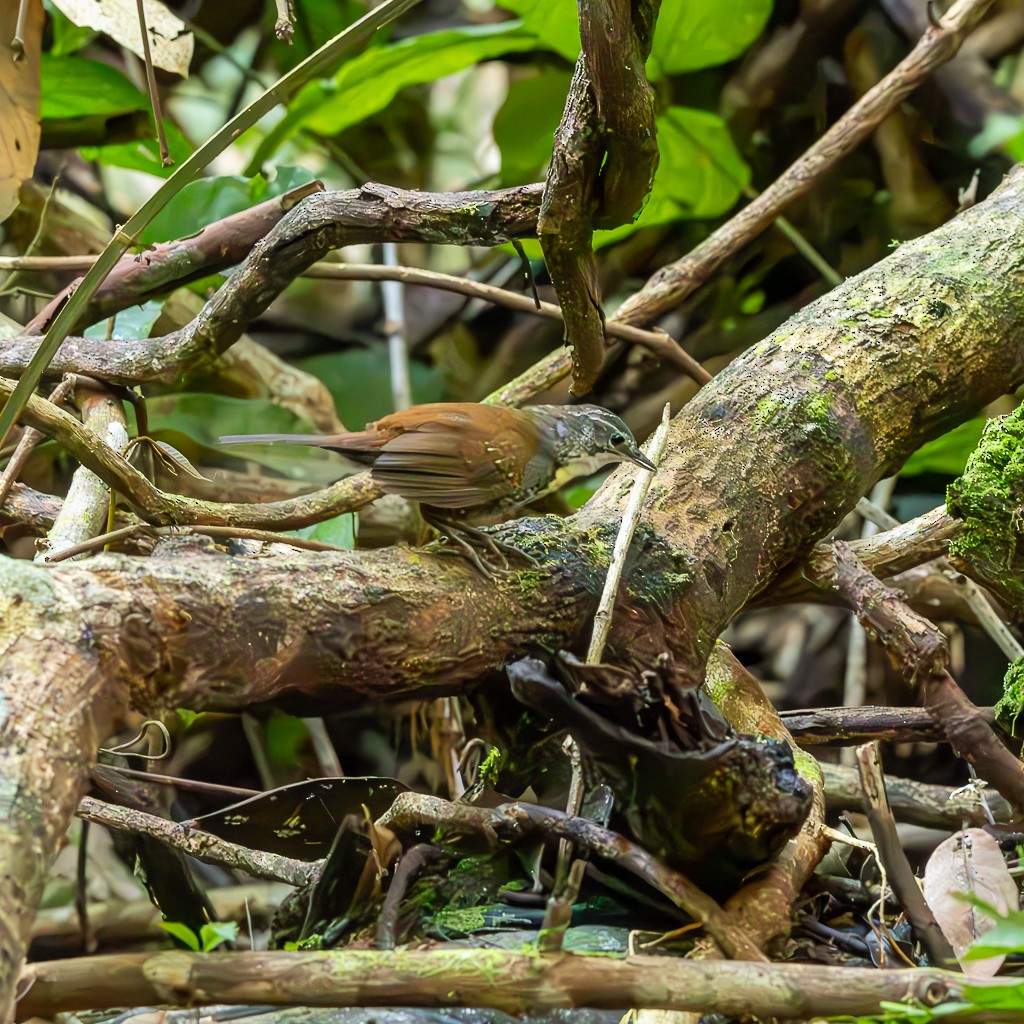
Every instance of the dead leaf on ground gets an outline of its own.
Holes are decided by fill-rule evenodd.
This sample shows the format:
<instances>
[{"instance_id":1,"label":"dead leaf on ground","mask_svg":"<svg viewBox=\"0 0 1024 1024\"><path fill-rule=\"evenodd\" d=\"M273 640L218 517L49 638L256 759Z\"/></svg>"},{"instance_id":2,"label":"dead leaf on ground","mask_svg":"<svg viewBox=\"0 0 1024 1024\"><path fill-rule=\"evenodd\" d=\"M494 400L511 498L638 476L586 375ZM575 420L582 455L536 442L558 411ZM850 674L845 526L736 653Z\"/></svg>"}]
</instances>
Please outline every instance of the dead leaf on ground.
<instances>
[{"instance_id":1,"label":"dead leaf on ground","mask_svg":"<svg viewBox=\"0 0 1024 1024\"><path fill-rule=\"evenodd\" d=\"M143 49L136 0L52 0L53 5L76 25L92 28L107 35L143 59ZM194 36L186 31L184 22L158 0L143 0L153 66L187 77L194 48Z\"/></svg>"},{"instance_id":2,"label":"dead leaf on ground","mask_svg":"<svg viewBox=\"0 0 1024 1024\"><path fill-rule=\"evenodd\" d=\"M975 939L995 926L996 920L964 899L964 895L973 896L991 905L1004 914L1018 909L1018 892L996 840L981 828L971 828L954 834L938 846L927 862L924 877L924 893L926 901L957 957L965 974L974 978L994 977L1006 958L1000 955L977 960L964 960L963 956Z\"/></svg>"},{"instance_id":3,"label":"dead leaf on ground","mask_svg":"<svg viewBox=\"0 0 1024 1024\"><path fill-rule=\"evenodd\" d=\"M41 0L31 0L23 36L24 51L17 60L11 44L17 24L19 3L0 4L0 109L4 109L4 116L0 118L0 222L16 208L20 184L32 176L38 153L40 134L39 113L40 91L40 52L44 17Z\"/></svg>"}]
</instances>

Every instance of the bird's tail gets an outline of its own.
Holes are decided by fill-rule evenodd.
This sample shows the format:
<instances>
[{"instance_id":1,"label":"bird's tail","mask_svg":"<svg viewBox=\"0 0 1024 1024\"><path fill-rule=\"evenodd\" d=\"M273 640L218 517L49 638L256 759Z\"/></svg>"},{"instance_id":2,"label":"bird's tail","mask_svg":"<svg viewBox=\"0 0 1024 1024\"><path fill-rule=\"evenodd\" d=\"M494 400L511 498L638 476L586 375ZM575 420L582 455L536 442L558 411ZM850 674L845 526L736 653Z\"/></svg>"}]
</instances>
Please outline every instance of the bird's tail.
<instances>
[{"instance_id":1,"label":"bird's tail","mask_svg":"<svg viewBox=\"0 0 1024 1024\"><path fill-rule=\"evenodd\" d=\"M282 442L323 447L329 447L345 437L345 435L320 435L298 434L269 433L265 434L229 435L218 437L219 444L236 444L243 443L260 444L278 442Z\"/></svg>"},{"instance_id":2,"label":"bird's tail","mask_svg":"<svg viewBox=\"0 0 1024 1024\"><path fill-rule=\"evenodd\" d=\"M229 435L220 437L219 441L225 444L256 443L261 444L279 442L319 447L338 452L362 464L372 464L377 458L382 439L367 430L360 432L347 432L331 435L287 434L275 434Z\"/></svg>"}]
</instances>

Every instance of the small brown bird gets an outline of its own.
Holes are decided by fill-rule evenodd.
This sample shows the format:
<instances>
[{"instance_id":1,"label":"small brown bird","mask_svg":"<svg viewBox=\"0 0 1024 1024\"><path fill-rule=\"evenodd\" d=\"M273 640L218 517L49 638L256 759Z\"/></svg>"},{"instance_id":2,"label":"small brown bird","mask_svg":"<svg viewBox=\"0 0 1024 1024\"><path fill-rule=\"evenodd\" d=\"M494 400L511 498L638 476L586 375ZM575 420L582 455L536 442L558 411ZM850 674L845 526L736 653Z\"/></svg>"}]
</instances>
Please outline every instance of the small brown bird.
<instances>
[{"instance_id":1,"label":"small brown bird","mask_svg":"<svg viewBox=\"0 0 1024 1024\"><path fill-rule=\"evenodd\" d=\"M220 437L221 443L289 442L331 449L370 466L372 478L383 490L421 503L424 519L456 541L479 569L488 574L476 551L482 547L507 563L494 540L458 520L488 521L545 496L575 478L591 474L606 464L627 460L653 471L655 467L639 448L631 432L619 417L598 405L534 406L518 409L471 403L435 403L413 407L367 424L363 431L326 435L239 435Z\"/></svg>"}]
</instances>

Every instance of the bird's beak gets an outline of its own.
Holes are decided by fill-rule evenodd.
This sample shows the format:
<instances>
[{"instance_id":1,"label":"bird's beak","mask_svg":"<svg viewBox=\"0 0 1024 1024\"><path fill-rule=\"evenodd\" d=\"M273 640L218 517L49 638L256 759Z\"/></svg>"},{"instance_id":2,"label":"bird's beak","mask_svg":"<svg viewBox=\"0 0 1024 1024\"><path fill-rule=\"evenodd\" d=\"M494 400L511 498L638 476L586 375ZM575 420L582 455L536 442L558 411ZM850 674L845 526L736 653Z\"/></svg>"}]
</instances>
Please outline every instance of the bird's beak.
<instances>
[{"instance_id":1,"label":"bird's beak","mask_svg":"<svg viewBox=\"0 0 1024 1024\"><path fill-rule=\"evenodd\" d=\"M655 464L638 448L634 448L628 453L627 458L632 462L652 472L656 472L657 468Z\"/></svg>"}]
</instances>

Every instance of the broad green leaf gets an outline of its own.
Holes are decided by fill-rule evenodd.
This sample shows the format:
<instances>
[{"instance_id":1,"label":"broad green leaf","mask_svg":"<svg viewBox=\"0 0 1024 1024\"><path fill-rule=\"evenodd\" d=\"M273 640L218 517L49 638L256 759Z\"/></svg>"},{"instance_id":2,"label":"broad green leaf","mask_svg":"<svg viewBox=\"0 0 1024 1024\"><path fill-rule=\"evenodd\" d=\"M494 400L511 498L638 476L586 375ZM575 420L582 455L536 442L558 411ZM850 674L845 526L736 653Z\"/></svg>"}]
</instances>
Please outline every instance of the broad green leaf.
<instances>
[{"instance_id":1,"label":"broad green leaf","mask_svg":"<svg viewBox=\"0 0 1024 1024\"><path fill-rule=\"evenodd\" d=\"M114 318L113 327L109 335L110 339L135 339L148 337L153 326L159 318L163 305L163 301L153 300L119 311ZM104 339L108 337L108 321L104 320L95 324L84 331L84 336L92 338Z\"/></svg>"},{"instance_id":2,"label":"broad green leaf","mask_svg":"<svg viewBox=\"0 0 1024 1024\"><path fill-rule=\"evenodd\" d=\"M963 473L968 457L977 447L987 420L985 417L976 417L959 425L945 434L925 444L912 454L900 471L902 476L912 476L927 473L934 473L951 476L957 476Z\"/></svg>"},{"instance_id":3,"label":"broad green leaf","mask_svg":"<svg viewBox=\"0 0 1024 1024\"><path fill-rule=\"evenodd\" d=\"M40 120L65 120L76 117L107 116L149 109L148 100L122 73L109 65L75 56L54 57L43 53L41 67L41 87Z\"/></svg>"},{"instance_id":4,"label":"broad green leaf","mask_svg":"<svg viewBox=\"0 0 1024 1024\"><path fill-rule=\"evenodd\" d=\"M501 186L509 186L538 180L551 155L554 132L560 121L571 77L568 71L546 69L537 74L515 80L510 87L505 101L494 119L492 133L501 154Z\"/></svg>"},{"instance_id":5,"label":"broad green leaf","mask_svg":"<svg viewBox=\"0 0 1024 1024\"><path fill-rule=\"evenodd\" d=\"M359 429L365 424L393 411L388 355L386 348L382 346L349 349L341 352L316 355L297 362L300 368L318 377L332 393L339 416L350 429ZM445 397L444 379L442 373L413 360L409 365L413 404L440 401Z\"/></svg>"},{"instance_id":6,"label":"broad green leaf","mask_svg":"<svg viewBox=\"0 0 1024 1024\"><path fill-rule=\"evenodd\" d=\"M160 927L179 940L191 950L195 952L200 952L200 942L199 938L189 926L181 922L171 921L158 921Z\"/></svg>"},{"instance_id":7,"label":"broad green leaf","mask_svg":"<svg viewBox=\"0 0 1024 1024\"><path fill-rule=\"evenodd\" d=\"M194 150L175 123L164 119L165 136L174 165L169 167L163 166L155 133L151 131L146 137L129 142L100 146L83 146L78 149L84 160L94 160L102 165L140 171L164 178L169 177L179 165L191 155Z\"/></svg>"},{"instance_id":8,"label":"broad green leaf","mask_svg":"<svg viewBox=\"0 0 1024 1024\"><path fill-rule=\"evenodd\" d=\"M288 138L302 128L326 135L335 135L385 108L401 89L441 78L483 60L496 58L507 53L533 50L541 46L536 37L517 22L507 22L495 25L472 26L415 36L387 46L369 49L342 66L332 78L313 82L304 87L289 107L288 115L269 133L252 162L257 166L266 159Z\"/></svg>"},{"instance_id":9,"label":"broad green leaf","mask_svg":"<svg viewBox=\"0 0 1024 1024\"><path fill-rule=\"evenodd\" d=\"M733 59L741 54L761 33L772 9L772 0L664 0L657 22L648 72L652 79L713 66Z\"/></svg>"},{"instance_id":10,"label":"broad green leaf","mask_svg":"<svg viewBox=\"0 0 1024 1024\"><path fill-rule=\"evenodd\" d=\"M722 119L709 112L685 107L671 107L657 119L657 132L660 160L650 198L635 224L596 234L595 246L603 246L626 237L636 229L679 220L713 218L724 214L735 204L750 178L749 168L738 152Z\"/></svg>"},{"instance_id":11,"label":"broad green leaf","mask_svg":"<svg viewBox=\"0 0 1024 1024\"><path fill-rule=\"evenodd\" d=\"M760 34L772 9L772 0L663 0L657 22L647 73L652 82L665 76L712 66L733 59L743 52ZM500 0L500 5L518 14L526 28L535 33L545 45L574 62L580 51L577 5L573 0Z\"/></svg>"},{"instance_id":12,"label":"broad green leaf","mask_svg":"<svg viewBox=\"0 0 1024 1024\"><path fill-rule=\"evenodd\" d=\"M500 0L500 6L517 14L522 21L524 27L538 37L541 47L550 48L574 63L581 50L577 5L575 0Z\"/></svg>"},{"instance_id":13,"label":"broad green leaf","mask_svg":"<svg viewBox=\"0 0 1024 1024\"><path fill-rule=\"evenodd\" d=\"M230 176L203 178L189 183L175 196L142 233L141 240L144 244L187 236L196 232L208 224L251 207L269 198L280 195L313 179L313 174L306 169L293 167L280 167L271 181L261 174L254 177Z\"/></svg>"}]
</instances>

